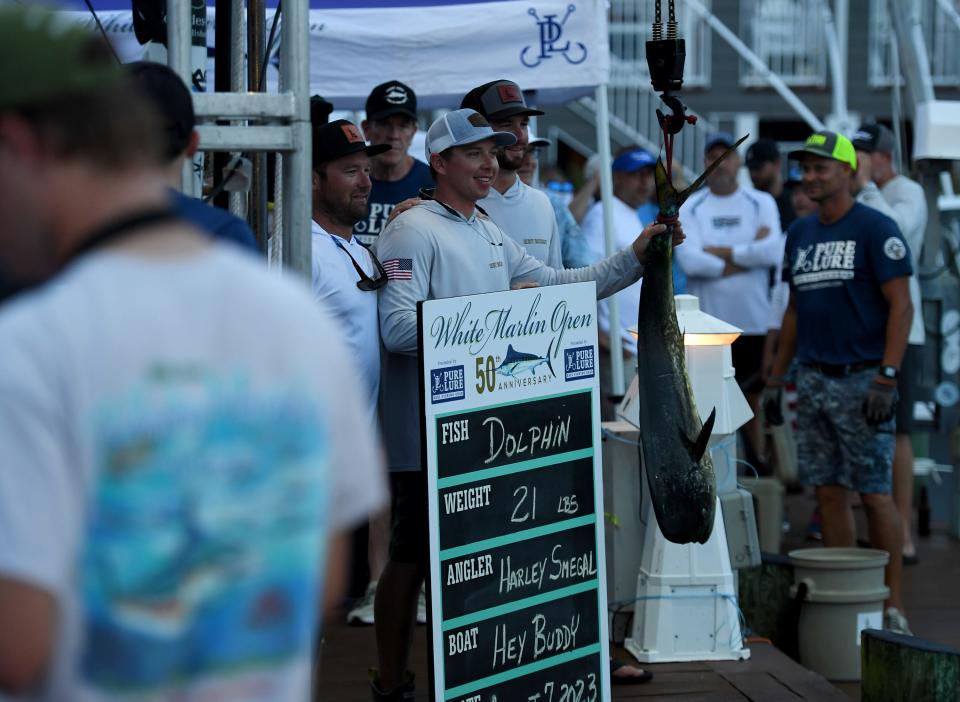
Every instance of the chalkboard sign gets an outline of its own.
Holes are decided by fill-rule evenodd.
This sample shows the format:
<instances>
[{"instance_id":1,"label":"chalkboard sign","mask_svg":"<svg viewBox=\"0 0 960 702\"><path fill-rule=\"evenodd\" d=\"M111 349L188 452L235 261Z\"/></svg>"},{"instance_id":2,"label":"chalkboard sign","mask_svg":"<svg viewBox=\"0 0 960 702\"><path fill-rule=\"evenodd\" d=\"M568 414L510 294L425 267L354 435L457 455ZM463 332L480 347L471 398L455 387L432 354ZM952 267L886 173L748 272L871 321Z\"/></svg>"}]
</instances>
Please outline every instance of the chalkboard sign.
<instances>
[{"instance_id":1,"label":"chalkboard sign","mask_svg":"<svg viewBox=\"0 0 960 702\"><path fill-rule=\"evenodd\" d=\"M431 670L434 700L448 702L593 702L610 699L602 505L595 285L591 282L428 301L419 304L422 436L427 471L430 534Z\"/></svg>"}]
</instances>

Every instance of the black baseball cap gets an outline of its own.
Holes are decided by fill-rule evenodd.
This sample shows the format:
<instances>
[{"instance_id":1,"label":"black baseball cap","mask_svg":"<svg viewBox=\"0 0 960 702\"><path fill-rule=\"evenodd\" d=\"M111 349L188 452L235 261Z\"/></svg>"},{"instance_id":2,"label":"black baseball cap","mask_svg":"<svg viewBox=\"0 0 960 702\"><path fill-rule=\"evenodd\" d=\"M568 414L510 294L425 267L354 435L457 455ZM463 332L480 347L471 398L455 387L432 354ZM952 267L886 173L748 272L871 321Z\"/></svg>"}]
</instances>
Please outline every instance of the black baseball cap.
<instances>
[{"instance_id":1,"label":"black baseball cap","mask_svg":"<svg viewBox=\"0 0 960 702\"><path fill-rule=\"evenodd\" d=\"M525 116L539 116L545 114L543 111L530 108L526 105L523 94L518 85L512 81L500 79L490 82L470 90L462 99L460 107L474 110L489 120L502 119L518 115Z\"/></svg>"},{"instance_id":2,"label":"black baseball cap","mask_svg":"<svg viewBox=\"0 0 960 702\"><path fill-rule=\"evenodd\" d=\"M748 169L753 169L769 162L776 162L781 160L781 155L778 147L776 141L766 138L760 138L747 149L745 163Z\"/></svg>"},{"instance_id":3,"label":"black baseball cap","mask_svg":"<svg viewBox=\"0 0 960 702\"><path fill-rule=\"evenodd\" d=\"M417 101L415 92L408 86L396 80L383 83L375 87L368 96L365 106L367 120L381 120L396 114L402 114L417 119Z\"/></svg>"},{"instance_id":4,"label":"black baseball cap","mask_svg":"<svg viewBox=\"0 0 960 702\"><path fill-rule=\"evenodd\" d=\"M872 153L876 152L885 153L893 153L895 146L895 139L893 133L885 125L875 123L861 125L851 138L852 144L856 150Z\"/></svg>"},{"instance_id":5,"label":"black baseball cap","mask_svg":"<svg viewBox=\"0 0 960 702\"><path fill-rule=\"evenodd\" d=\"M314 127L313 132L313 142L312 159L314 166L356 153L364 152L369 156L375 156L392 148L389 144L367 145L358 127L347 120L340 119L332 122Z\"/></svg>"},{"instance_id":6,"label":"black baseball cap","mask_svg":"<svg viewBox=\"0 0 960 702\"><path fill-rule=\"evenodd\" d=\"M166 159L171 160L180 155L186 149L195 126L195 114L190 91L179 75L167 65L148 61L138 61L127 65L135 87L150 100L161 119L165 134L164 148Z\"/></svg>"}]
</instances>

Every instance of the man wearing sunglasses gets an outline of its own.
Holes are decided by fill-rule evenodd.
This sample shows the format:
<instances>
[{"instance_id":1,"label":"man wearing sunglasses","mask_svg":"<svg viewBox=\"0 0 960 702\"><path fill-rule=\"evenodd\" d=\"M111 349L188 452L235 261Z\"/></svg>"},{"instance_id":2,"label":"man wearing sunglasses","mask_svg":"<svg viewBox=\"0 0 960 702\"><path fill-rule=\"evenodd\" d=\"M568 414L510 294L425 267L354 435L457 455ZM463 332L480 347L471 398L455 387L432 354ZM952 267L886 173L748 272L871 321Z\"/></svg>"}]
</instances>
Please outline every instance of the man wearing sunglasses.
<instances>
[{"instance_id":1,"label":"man wearing sunglasses","mask_svg":"<svg viewBox=\"0 0 960 702\"><path fill-rule=\"evenodd\" d=\"M368 146L357 127L346 119L314 127L312 163L312 281L314 294L335 317L363 375L364 394L371 423L375 422L379 386L380 360L376 290L388 281L383 270L372 253L353 236L353 226L365 216L371 187L370 172L370 157L389 150L389 145Z\"/></svg>"},{"instance_id":2,"label":"man wearing sunglasses","mask_svg":"<svg viewBox=\"0 0 960 702\"><path fill-rule=\"evenodd\" d=\"M362 375L360 384L363 409L367 412L371 428L376 426L380 368L380 347L376 290L388 282L379 260L357 239L354 226L366 216L372 185L370 175L371 157L392 150L389 144L368 146L356 126L343 119L330 123L313 125L312 187L312 279L314 294L335 318ZM389 515L379 514L370 516L366 556L371 575L364 594L348 612L347 621L352 624L370 625L374 623L374 600L379 576L386 562L389 537ZM356 560L362 560L362 552L358 550Z\"/></svg>"}]
</instances>

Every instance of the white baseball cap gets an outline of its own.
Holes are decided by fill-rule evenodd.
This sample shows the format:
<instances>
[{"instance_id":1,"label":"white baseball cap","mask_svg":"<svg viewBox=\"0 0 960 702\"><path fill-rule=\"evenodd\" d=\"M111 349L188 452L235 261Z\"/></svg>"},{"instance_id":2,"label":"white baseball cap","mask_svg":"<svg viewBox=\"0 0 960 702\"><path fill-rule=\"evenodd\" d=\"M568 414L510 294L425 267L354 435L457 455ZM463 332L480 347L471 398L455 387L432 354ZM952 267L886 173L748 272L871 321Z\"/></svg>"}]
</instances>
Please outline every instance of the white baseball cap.
<instances>
[{"instance_id":1,"label":"white baseball cap","mask_svg":"<svg viewBox=\"0 0 960 702\"><path fill-rule=\"evenodd\" d=\"M551 140L545 137L538 137L535 133L533 129L529 129L529 136L528 145L535 148L548 147L552 144Z\"/></svg>"},{"instance_id":2,"label":"white baseball cap","mask_svg":"<svg viewBox=\"0 0 960 702\"><path fill-rule=\"evenodd\" d=\"M454 146L461 146L492 138L497 147L509 146L516 143L516 137L511 133L494 131L485 118L473 109L465 108L448 112L435 121L428 130L425 141L425 150L428 163L432 154L440 153Z\"/></svg>"}]
</instances>

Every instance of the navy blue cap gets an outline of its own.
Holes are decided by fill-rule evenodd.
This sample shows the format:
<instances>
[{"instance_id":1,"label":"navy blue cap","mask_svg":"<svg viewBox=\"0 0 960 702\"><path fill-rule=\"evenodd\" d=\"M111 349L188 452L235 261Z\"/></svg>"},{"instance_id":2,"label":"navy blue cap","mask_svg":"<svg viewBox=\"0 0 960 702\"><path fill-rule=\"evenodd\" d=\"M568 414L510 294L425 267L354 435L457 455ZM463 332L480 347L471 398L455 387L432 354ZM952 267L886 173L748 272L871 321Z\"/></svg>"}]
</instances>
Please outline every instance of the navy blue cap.
<instances>
[{"instance_id":1,"label":"navy blue cap","mask_svg":"<svg viewBox=\"0 0 960 702\"><path fill-rule=\"evenodd\" d=\"M737 142L729 132L718 132L711 135L706 142L704 149L704 153L708 152L716 146L721 145L726 148L732 147Z\"/></svg>"},{"instance_id":2,"label":"navy blue cap","mask_svg":"<svg viewBox=\"0 0 960 702\"><path fill-rule=\"evenodd\" d=\"M612 164L612 171L617 172L621 172L634 173L644 168L656 166L656 159L648 152L641 148L637 148L622 154L615 159Z\"/></svg>"}]
</instances>

